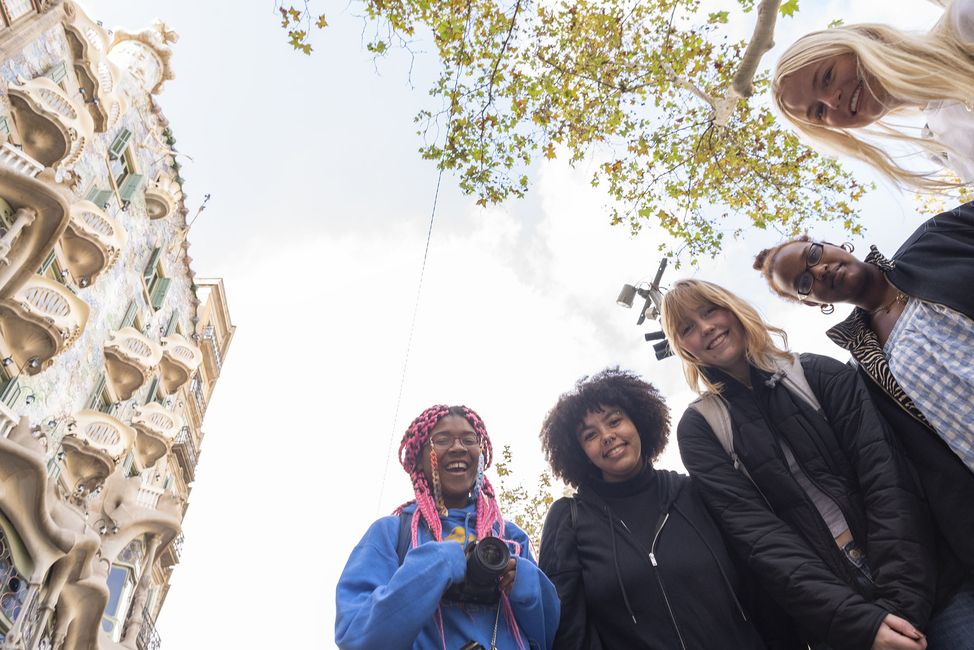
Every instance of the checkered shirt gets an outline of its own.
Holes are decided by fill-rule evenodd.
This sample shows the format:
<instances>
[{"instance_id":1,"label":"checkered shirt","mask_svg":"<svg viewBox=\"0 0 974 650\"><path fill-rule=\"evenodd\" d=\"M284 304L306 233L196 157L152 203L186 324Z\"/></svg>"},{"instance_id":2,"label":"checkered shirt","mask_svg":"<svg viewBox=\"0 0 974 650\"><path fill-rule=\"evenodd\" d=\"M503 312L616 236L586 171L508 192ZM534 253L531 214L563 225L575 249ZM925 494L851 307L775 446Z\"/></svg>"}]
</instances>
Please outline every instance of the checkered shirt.
<instances>
[{"instance_id":1,"label":"checkered shirt","mask_svg":"<svg viewBox=\"0 0 974 650\"><path fill-rule=\"evenodd\" d=\"M895 325L884 348L891 371L902 388L940 436L970 469L974 472L974 322L965 315L942 305L910 298Z\"/></svg>"}]
</instances>

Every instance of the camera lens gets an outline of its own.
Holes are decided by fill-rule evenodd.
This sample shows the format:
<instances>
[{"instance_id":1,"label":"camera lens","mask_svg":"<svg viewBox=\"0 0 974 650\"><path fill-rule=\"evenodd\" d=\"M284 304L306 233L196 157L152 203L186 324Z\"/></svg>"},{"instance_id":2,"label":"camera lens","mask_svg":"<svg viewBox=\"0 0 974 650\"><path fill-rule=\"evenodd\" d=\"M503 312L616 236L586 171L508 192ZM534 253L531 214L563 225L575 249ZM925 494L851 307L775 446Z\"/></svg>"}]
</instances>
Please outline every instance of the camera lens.
<instances>
[{"instance_id":1,"label":"camera lens","mask_svg":"<svg viewBox=\"0 0 974 650\"><path fill-rule=\"evenodd\" d=\"M474 551L478 567L486 574L490 574L499 575L505 569L510 556L509 550L504 542L495 537L486 537L480 540L476 546Z\"/></svg>"}]
</instances>

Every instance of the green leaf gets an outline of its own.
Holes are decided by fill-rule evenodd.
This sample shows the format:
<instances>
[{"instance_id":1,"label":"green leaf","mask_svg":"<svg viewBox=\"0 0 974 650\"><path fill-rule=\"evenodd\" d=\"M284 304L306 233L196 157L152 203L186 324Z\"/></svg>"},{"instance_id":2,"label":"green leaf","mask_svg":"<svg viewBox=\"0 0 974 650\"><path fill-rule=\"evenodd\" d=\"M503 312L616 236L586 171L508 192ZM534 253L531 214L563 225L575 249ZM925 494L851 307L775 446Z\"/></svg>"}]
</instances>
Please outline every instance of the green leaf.
<instances>
[{"instance_id":1,"label":"green leaf","mask_svg":"<svg viewBox=\"0 0 974 650\"><path fill-rule=\"evenodd\" d=\"M799 8L798 4L798 0L786 0L782 2L779 8L779 12L782 16L791 17L797 12Z\"/></svg>"}]
</instances>

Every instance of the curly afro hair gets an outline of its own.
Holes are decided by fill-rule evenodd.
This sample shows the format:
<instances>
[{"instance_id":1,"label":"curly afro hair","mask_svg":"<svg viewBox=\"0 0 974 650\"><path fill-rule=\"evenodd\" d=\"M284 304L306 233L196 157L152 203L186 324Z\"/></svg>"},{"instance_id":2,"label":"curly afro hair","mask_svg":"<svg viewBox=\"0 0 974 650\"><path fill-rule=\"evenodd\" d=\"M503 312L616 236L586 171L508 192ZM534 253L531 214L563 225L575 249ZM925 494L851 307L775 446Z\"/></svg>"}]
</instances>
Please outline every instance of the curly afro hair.
<instances>
[{"instance_id":1,"label":"curly afro hair","mask_svg":"<svg viewBox=\"0 0 974 650\"><path fill-rule=\"evenodd\" d=\"M555 476L575 487L602 477L599 470L589 461L577 439L578 432L584 418L589 412L599 412L610 407L621 408L631 420L639 433L643 457L648 461L654 461L667 445L670 428L669 410L660 392L652 385L631 372L612 366L592 376L579 379L572 391L562 394L555 405L546 416L539 435L546 458Z\"/></svg>"}]
</instances>

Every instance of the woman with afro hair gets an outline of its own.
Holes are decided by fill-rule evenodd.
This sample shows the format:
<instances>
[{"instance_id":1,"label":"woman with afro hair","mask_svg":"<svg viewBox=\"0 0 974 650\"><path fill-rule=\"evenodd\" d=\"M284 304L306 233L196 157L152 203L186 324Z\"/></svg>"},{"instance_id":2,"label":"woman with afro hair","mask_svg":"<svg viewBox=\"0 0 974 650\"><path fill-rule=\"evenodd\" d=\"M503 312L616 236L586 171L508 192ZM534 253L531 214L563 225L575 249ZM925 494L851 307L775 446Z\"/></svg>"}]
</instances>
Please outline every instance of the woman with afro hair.
<instances>
[{"instance_id":1,"label":"woman with afro hair","mask_svg":"<svg viewBox=\"0 0 974 650\"><path fill-rule=\"evenodd\" d=\"M581 379L572 391L562 395L545 419L540 436L544 451L553 473L577 490L574 496L561 498L549 510L542 536L539 564L556 586L563 607L555 642L556 649L650 648L664 650L762 650L766 648L798 648L785 616L768 614L769 626L760 633L753 618L755 601L725 547L721 535L688 476L652 467L668 441L670 414L658 390L634 374L617 369L607 369L594 376Z\"/></svg>"},{"instance_id":2,"label":"woman with afro hair","mask_svg":"<svg viewBox=\"0 0 974 650\"><path fill-rule=\"evenodd\" d=\"M336 645L343 650L360 649L444 650L551 649L560 606L553 586L532 560L526 534L501 516L492 486L484 473L492 461L492 446L482 419L469 407L436 405L427 409L412 422L401 442L398 458L412 481L415 498L374 523L351 554L336 588ZM467 559L475 543L494 551L481 557L495 569L470 582ZM505 564L497 539L507 547L510 557ZM482 544L491 537L493 546Z\"/></svg>"}]
</instances>

